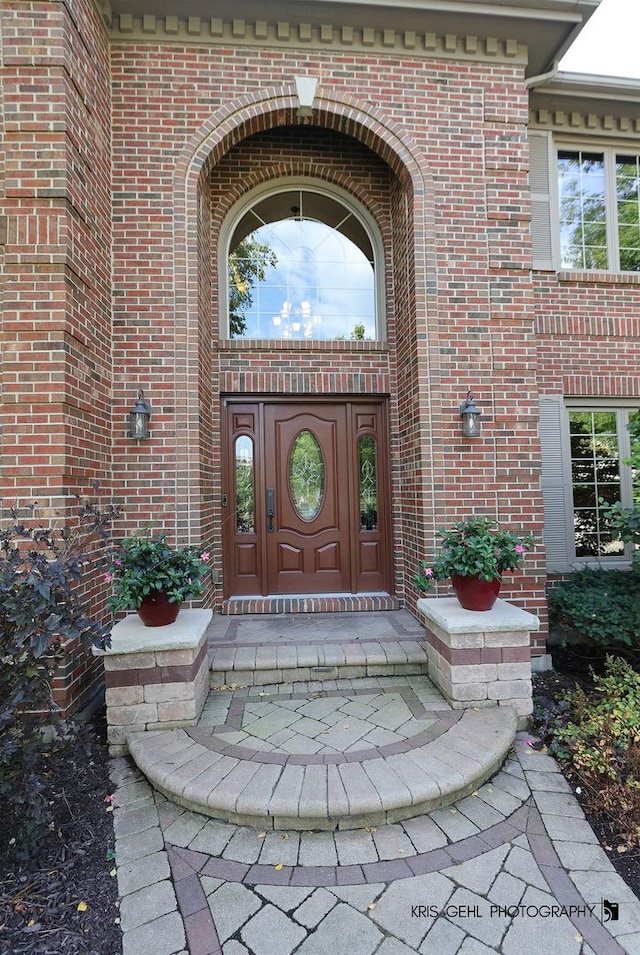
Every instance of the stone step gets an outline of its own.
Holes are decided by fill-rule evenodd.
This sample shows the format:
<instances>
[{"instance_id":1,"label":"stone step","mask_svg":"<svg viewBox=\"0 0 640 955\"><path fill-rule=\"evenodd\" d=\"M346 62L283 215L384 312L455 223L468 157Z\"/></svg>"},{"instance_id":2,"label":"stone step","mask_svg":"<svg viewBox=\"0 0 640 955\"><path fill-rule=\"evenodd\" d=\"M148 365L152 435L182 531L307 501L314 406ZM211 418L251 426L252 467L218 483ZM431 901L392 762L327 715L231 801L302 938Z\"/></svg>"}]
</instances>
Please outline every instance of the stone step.
<instances>
[{"instance_id":1,"label":"stone step","mask_svg":"<svg viewBox=\"0 0 640 955\"><path fill-rule=\"evenodd\" d=\"M236 744L221 726L128 734L129 754L157 790L180 805L227 822L276 830L351 829L392 823L450 805L474 791L500 768L515 738L516 715L508 706L455 712L444 706L426 730L394 744L325 754L291 753L278 749L254 749Z\"/></svg>"},{"instance_id":2,"label":"stone step","mask_svg":"<svg viewBox=\"0 0 640 955\"><path fill-rule=\"evenodd\" d=\"M394 640L365 642L286 645L266 644L259 646L234 646L230 644L213 646L211 656L210 686L214 688L226 686L264 686L276 684L289 684L312 681L322 682L384 676L426 675L428 671L427 651L423 640Z\"/></svg>"}]
</instances>

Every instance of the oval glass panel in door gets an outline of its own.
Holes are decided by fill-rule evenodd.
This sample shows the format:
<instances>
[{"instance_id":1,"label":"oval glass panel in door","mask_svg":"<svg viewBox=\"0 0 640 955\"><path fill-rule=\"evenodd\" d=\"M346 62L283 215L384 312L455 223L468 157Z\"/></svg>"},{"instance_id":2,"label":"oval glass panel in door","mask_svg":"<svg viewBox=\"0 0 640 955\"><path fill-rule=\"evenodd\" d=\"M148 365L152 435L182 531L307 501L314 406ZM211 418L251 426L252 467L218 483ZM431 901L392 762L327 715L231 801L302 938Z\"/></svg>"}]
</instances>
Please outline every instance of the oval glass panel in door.
<instances>
[{"instance_id":1,"label":"oval glass panel in door","mask_svg":"<svg viewBox=\"0 0 640 955\"><path fill-rule=\"evenodd\" d=\"M359 437L358 443L360 490L360 504L361 530L377 530L377 507L376 444L374 437L367 435Z\"/></svg>"},{"instance_id":2,"label":"oval glass panel in door","mask_svg":"<svg viewBox=\"0 0 640 955\"><path fill-rule=\"evenodd\" d=\"M253 440L247 436L239 436L235 442L235 489L236 533L251 533L255 531L255 505Z\"/></svg>"},{"instance_id":3,"label":"oval glass panel in door","mask_svg":"<svg viewBox=\"0 0 640 955\"><path fill-rule=\"evenodd\" d=\"M313 521L320 512L325 490L325 466L321 448L314 434L308 430L301 430L293 442L289 464L289 479L291 500L300 518L304 521Z\"/></svg>"}]
</instances>

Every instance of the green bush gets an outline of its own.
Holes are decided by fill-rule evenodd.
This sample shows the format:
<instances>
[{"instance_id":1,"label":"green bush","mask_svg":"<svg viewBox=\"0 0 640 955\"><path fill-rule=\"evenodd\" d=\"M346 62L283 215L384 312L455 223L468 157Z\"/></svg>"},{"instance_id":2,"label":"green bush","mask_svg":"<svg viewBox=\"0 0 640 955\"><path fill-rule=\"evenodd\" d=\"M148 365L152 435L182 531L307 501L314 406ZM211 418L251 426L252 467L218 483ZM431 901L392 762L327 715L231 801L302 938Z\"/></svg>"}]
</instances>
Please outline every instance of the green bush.
<instances>
[{"instance_id":1,"label":"green bush","mask_svg":"<svg viewBox=\"0 0 640 955\"><path fill-rule=\"evenodd\" d=\"M567 725L556 727L556 736L568 746L574 766L592 776L600 776L615 780L640 791L640 781L636 773L640 741L640 674L623 659L607 655L604 675L594 675L594 691L588 695L579 687L570 696L571 718Z\"/></svg>"},{"instance_id":2,"label":"green bush","mask_svg":"<svg viewBox=\"0 0 640 955\"><path fill-rule=\"evenodd\" d=\"M73 524L59 527L36 523L35 506L29 507L27 520L22 520L14 508L0 533L0 804L2 808L2 825L0 829L0 852L12 847L19 858L35 855L41 846L52 815L43 792L42 782L50 753L73 743L71 727L59 725L49 685L62 642L74 639L99 646L109 645L109 631L86 616L79 601L77 587L88 561L83 549L96 534L104 536L106 526L117 513L112 507L103 513L93 504L80 504ZM34 710L43 715L48 725L45 731L41 722L33 717Z\"/></svg>"},{"instance_id":3,"label":"green bush","mask_svg":"<svg viewBox=\"0 0 640 955\"><path fill-rule=\"evenodd\" d=\"M534 715L537 727L551 754L567 761L567 770L573 786L579 781L585 803L589 811L606 819L607 831L613 833L620 852L640 845L640 673L622 658L607 655L603 676L592 674L594 684L579 685L571 692L553 700L546 698L537 698Z\"/></svg>"},{"instance_id":4,"label":"green bush","mask_svg":"<svg viewBox=\"0 0 640 955\"><path fill-rule=\"evenodd\" d=\"M605 647L625 646L640 651L640 566L636 563L629 571L594 568L585 568L572 574L567 580L560 583L549 591L548 599L552 623Z\"/></svg>"}]
</instances>

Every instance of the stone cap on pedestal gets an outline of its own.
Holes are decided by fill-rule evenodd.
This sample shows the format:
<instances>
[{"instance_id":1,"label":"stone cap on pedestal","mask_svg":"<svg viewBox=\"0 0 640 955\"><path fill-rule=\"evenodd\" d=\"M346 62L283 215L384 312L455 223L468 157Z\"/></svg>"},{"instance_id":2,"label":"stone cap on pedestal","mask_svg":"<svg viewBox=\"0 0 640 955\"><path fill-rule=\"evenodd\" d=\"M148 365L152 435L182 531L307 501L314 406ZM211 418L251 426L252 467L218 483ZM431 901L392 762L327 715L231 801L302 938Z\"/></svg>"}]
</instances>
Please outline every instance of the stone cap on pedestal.
<instances>
[{"instance_id":1,"label":"stone cap on pedestal","mask_svg":"<svg viewBox=\"0 0 640 955\"><path fill-rule=\"evenodd\" d=\"M442 598L422 598L417 601L417 609L426 619L451 633L510 632L522 631L535 632L540 628L540 622L538 617L511 604L504 600L498 599L490 611L470 611L463 608L455 597L444 597Z\"/></svg>"},{"instance_id":2,"label":"stone cap on pedestal","mask_svg":"<svg viewBox=\"0 0 640 955\"><path fill-rule=\"evenodd\" d=\"M130 614L114 625L111 634L111 647L106 649L93 648L94 655L99 656L190 649L197 647L212 619L214 612L210 609L182 609L174 623L158 627L148 627L143 624L137 614Z\"/></svg>"}]
</instances>

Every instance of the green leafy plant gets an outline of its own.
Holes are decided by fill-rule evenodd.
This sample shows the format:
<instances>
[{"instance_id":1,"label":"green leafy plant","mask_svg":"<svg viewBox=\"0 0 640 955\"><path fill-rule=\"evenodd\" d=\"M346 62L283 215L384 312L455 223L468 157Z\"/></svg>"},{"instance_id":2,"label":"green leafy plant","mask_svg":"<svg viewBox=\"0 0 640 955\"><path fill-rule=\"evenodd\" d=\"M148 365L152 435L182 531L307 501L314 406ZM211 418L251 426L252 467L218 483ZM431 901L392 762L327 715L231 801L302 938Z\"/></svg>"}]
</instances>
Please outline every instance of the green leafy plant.
<instances>
[{"instance_id":1,"label":"green leafy plant","mask_svg":"<svg viewBox=\"0 0 640 955\"><path fill-rule=\"evenodd\" d=\"M570 752L566 744L560 741L558 734L561 729L567 726L571 718L571 707L570 700L565 698L534 694L533 699L533 714L532 719L540 738L547 743L549 752L558 757L566 759L570 758Z\"/></svg>"},{"instance_id":2,"label":"green leafy plant","mask_svg":"<svg viewBox=\"0 0 640 955\"><path fill-rule=\"evenodd\" d=\"M24 516L13 508L0 531L0 804L4 808L0 831L0 849L12 848L20 858L37 854L52 817L50 808L43 794L42 780L49 756L54 752L74 743L77 737L71 724L59 722L51 691L51 681L62 646L69 641L104 647L109 645L109 629L87 616L81 604L78 586L92 562L86 553L107 537L107 527L118 512L110 506L102 511L96 504L79 502L75 516L69 523L57 516L45 521L38 518L36 505L31 505Z\"/></svg>"},{"instance_id":3,"label":"green leafy plant","mask_svg":"<svg viewBox=\"0 0 640 955\"><path fill-rule=\"evenodd\" d=\"M149 533L144 535L135 535L124 539L112 554L109 571L105 576L106 582L113 584L114 591L108 602L113 611L138 609L144 598L159 591L166 592L171 603L198 598L204 591L203 577L210 553L191 547L174 547L169 544L165 533L155 537Z\"/></svg>"},{"instance_id":4,"label":"green leafy plant","mask_svg":"<svg viewBox=\"0 0 640 955\"><path fill-rule=\"evenodd\" d=\"M534 724L550 753L566 761L565 773L575 787L590 812L608 818L607 829L615 831L619 852L640 845L640 673L623 658L607 655L602 676L591 671L591 680L554 697L534 695Z\"/></svg>"},{"instance_id":5,"label":"green leafy plant","mask_svg":"<svg viewBox=\"0 0 640 955\"><path fill-rule=\"evenodd\" d=\"M592 775L618 780L640 792L640 779L636 773L640 762L640 674L622 658L607 656L604 675L594 677L594 693L587 695L580 687L571 694L572 718L566 726L557 728L556 735L568 745L575 766Z\"/></svg>"},{"instance_id":6,"label":"green leafy plant","mask_svg":"<svg viewBox=\"0 0 640 955\"><path fill-rule=\"evenodd\" d=\"M548 599L552 623L604 647L621 645L640 650L640 567L636 562L629 571L586 567L575 572L549 590Z\"/></svg>"},{"instance_id":7,"label":"green leafy plant","mask_svg":"<svg viewBox=\"0 0 640 955\"><path fill-rule=\"evenodd\" d=\"M536 542L533 534L520 534L504 529L493 517L475 516L456 522L450 530L440 530L441 546L440 554L431 562L421 560L413 579L416 589L422 592L431 591L434 581L447 580L455 574L462 576L475 576L488 582L501 577L505 571L513 571L520 567L527 551L532 550Z\"/></svg>"}]
</instances>

